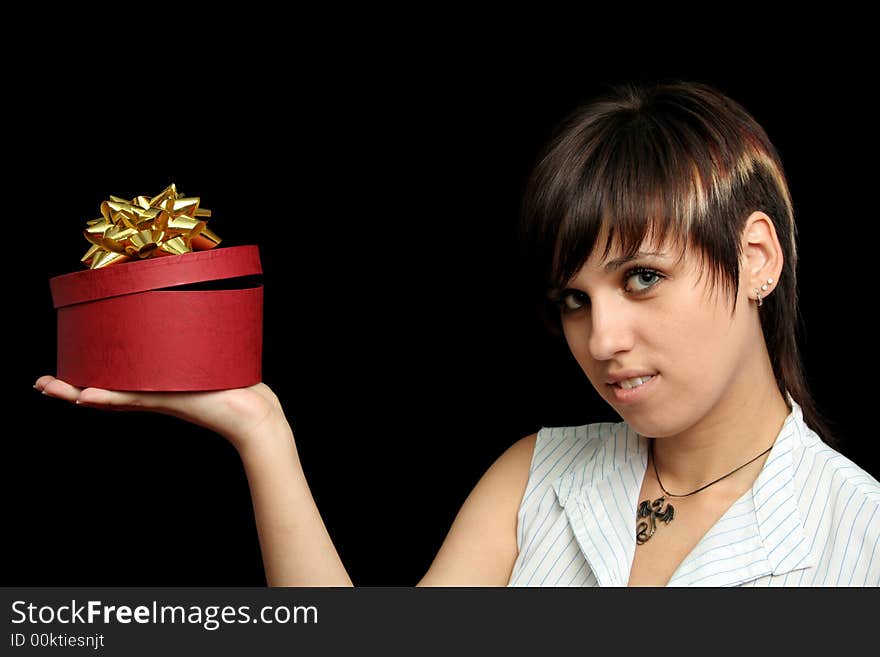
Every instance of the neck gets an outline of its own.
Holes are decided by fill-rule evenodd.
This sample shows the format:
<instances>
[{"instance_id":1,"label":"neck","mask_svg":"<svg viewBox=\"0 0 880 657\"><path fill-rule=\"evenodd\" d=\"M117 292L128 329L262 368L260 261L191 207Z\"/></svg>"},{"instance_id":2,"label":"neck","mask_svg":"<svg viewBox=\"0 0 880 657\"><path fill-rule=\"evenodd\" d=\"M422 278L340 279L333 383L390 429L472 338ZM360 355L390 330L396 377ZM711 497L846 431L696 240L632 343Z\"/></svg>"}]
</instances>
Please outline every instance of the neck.
<instances>
[{"instance_id":1,"label":"neck","mask_svg":"<svg viewBox=\"0 0 880 657\"><path fill-rule=\"evenodd\" d=\"M653 455L664 487L671 493L683 494L698 488L748 462L772 445L791 411L778 388L770 369L769 376L753 377L742 377L742 384L727 392L706 416L686 431L654 440ZM726 480L728 486L745 478L756 476L768 456L764 455Z\"/></svg>"}]
</instances>

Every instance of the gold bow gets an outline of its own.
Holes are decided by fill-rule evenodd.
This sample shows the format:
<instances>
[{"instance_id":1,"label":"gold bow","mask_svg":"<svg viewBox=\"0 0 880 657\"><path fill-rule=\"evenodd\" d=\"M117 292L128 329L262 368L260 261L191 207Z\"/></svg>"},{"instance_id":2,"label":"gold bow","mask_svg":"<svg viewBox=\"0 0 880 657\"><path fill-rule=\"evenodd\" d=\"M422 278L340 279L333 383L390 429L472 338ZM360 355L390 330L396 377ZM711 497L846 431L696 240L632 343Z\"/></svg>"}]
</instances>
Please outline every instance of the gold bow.
<instances>
[{"instance_id":1,"label":"gold bow","mask_svg":"<svg viewBox=\"0 0 880 657\"><path fill-rule=\"evenodd\" d=\"M210 249L220 243L221 239L206 227L206 221L196 217L211 217L211 210L199 208L199 197L180 197L173 182L156 197L139 196L130 201L114 196L101 204L102 217L89 221L83 235L92 245L81 261L92 269L96 269L135 258L146 258L187 253L196 250Z\"/></svg>"}]
</instances>

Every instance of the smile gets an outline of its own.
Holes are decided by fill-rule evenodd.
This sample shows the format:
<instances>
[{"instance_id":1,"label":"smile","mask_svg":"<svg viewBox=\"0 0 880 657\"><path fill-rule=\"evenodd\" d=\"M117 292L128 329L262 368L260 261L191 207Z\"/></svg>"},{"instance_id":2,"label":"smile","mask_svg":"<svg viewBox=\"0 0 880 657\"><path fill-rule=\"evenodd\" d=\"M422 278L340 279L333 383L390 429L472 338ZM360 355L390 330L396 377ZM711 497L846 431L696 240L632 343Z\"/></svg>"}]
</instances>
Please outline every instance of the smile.
<instances>
[{"instance_id":1,"label":"smile","mask_svg":"<svg viewBox=\"0 0 880 657\"><path fill-rule=\"evenodd\" d=\"M643 399L656 388L658 384L659 374L643 377L637 377L619 382L619 384L607 384L612 391L617 401L621 403L632 403Z\"/></svg>"},{"instance_id":2,"label":"smile","mask_svg":"<svg viewBox=\"0 0 880 657\"><path fill-rule=\"evenodd\" d=\"M626 389L632 389L637 387L645 383L651 379L654 375L647 375L649 376L636 377L629 379L623 380L613 385Z\"/></svg>"}]
</instances>

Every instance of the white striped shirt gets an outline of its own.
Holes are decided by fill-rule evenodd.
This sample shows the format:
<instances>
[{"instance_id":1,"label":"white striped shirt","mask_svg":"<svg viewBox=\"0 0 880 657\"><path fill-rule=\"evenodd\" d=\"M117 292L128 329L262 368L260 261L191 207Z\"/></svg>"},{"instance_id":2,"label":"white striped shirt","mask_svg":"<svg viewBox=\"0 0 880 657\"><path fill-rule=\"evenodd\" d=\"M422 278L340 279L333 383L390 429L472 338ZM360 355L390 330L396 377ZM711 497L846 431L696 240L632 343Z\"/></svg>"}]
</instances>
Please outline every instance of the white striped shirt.
<instances>
[{"instance_id":1,"label":"white striped shirt","mask_svg":"<svg viewBox=\"0 0 880 657\"><path fill-rule=\"evenodd\" d=\"M684 559L669 580L668 586L880 586L880 482L822 441L804 422L801 407L787 394L791 409L753 487L731 506ZM527 485L518 513L517 540L519 551L508 586L626 586L635 552L635 526L639 492L647 466L647 439L622 422L540 429L534 451Z\"/></svg>"}]
</instances>

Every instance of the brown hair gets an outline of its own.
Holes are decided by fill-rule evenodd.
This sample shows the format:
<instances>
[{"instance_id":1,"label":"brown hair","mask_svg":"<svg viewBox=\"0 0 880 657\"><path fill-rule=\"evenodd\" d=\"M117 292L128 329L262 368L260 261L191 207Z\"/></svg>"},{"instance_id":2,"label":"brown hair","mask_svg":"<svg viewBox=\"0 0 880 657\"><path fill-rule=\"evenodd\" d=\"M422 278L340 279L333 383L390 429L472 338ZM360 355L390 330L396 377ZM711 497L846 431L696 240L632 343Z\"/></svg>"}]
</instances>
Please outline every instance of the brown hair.
<instances>
[{"instance_id":1,"label":"brown hair","mask_svg":"<svg viewBox=\"0 0 880 657\"><path fill-rule=\"evenodd\" d=\"M558 305L551 300L579 270L594 249L603 221L609 226L603 259L616 241L625 257L635 255L649 231L661 244L668 240L699 255L701 275L708 265L712 291L721 283L735 303L739 277L740 242L746 220L753 211L764 211L774 223L784 258L783 270L773 292L764 299L758 315L776 379L784 399L787 391L802 408L805 422L828 444L837 444L828 421L819 414L807 385L796 337L802 328L796 280L797 232L791 199L780 157L762 127L741 105L705 83L676 80L645 84L627 83L611 86L601 96L570 114L559 126L541 154L527 184L518 231L533 298L539 305L540 318L555 339L562 335Z\"/></svg>"}]
</instances>

